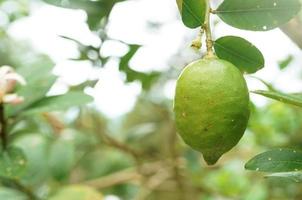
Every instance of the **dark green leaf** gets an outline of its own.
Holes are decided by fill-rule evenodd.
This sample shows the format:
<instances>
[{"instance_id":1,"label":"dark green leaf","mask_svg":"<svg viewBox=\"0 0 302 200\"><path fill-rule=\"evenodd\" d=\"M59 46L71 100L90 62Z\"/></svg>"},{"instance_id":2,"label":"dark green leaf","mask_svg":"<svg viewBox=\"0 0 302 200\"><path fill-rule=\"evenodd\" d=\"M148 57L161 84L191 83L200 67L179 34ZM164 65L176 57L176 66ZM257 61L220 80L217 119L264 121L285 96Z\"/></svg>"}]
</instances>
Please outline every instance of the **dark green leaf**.
<instances>
[{"instance_id":1,"label":"dark green leaf","mask_svg":"<svg viewBox=\"0 0 302 200\"><path fill-rule=\"evenodd\" d=\"M206 6L206 1L204 0L177 0L177 2L179 9L181 13L183 23L188 27L191 28L196 28L200 26L204 23L205 18Z\"/></svg>"},{"instance_id":2,"label":"dark green leaf","mask_svg":"<svg viewBox=\"0 0 302 200\"><path fill-rule=\"evenodd\" d=\"M222 20L226 23L236 28L257 31L266 31L278 27L283 24L287 22L292 18L299 12L301 7L299 0L224 0L224 2L220 5L216 11L215 11Z\"/></svg>"},{"instance_id":3,"label":"dark green leaf","mask_svg":"<svg viewBox=\"0 0 302 200\"><path fill-rule=\"evenodd\" d=\"M11 147L1 152L0 155L0 176L2 177L16 179L20 178L24 173L26 169L27 163L27 161L25 156L21 149L15 147Z\"/></svg>"},{"instance_id":4,"label":"dark green leaf","mask_svg":"<svg viewBox=\"0 0 302 200\"><path fill-rule=\"evenodd\" d=\"M302 98L301 94L284 94L279 92L273 91L268 91L259 90L255 91L252 91L252 93L258 94L269 98L274 99L281 102L294 105L301 107L302 107Z\"/></svg>"},{"instance_id":5,"label":"dark green leaf","mask_svg":"<svg viewBox=\"0 0 302 200\"><path fill-rule=\"evenodd\" d=\"M283 178L291 180L297 183L301 183L302 181L302 173L301 171L299 172L290 172L276 173L265 176L269 178L273 177L282 178Z\"/></svg>"},{"instance_id":6,"label":"dark green leaf","mask_svg":"<svg viewBox=\"0 0 302 200\"><path fill-rule=\"evenodd\" d=\"M252 44L246 40L242 38L233 36L226 36L221 38L220 38L214 42L214 45L215 51L218 57L222 59L226 60L232 63L242 71L242 72L253 73L264 67L264 58L261 52Z\"/></svg>"},{"instance_id":7,"label":"dark green leaf","mask_svg":"<svg viewBox=\"0 0 302 200\"><path fill-rule=\"evenodd\" d=\"M93 99L92 97L82 92L68 92L67 94L47 97L38 101L32 105L26 110L25 109L24 114L29 114L54 111L64 110L71 107L76 106L78 106L86 104L92 101Z\"/></svg>"},{"instance_id":8,"label":"dark green leaf","mask_svg":"<svg viewBox=\"0 0 302 200\"><path fill-rule=\"evenodd\" d=\"M286 172L302 170L302 152L293 150L285 149L276 149L278 150L273 150L265 152L256 156L246 163L245 168L249 170L254 170L264 172Z\"/></svg>"}]
</instances>

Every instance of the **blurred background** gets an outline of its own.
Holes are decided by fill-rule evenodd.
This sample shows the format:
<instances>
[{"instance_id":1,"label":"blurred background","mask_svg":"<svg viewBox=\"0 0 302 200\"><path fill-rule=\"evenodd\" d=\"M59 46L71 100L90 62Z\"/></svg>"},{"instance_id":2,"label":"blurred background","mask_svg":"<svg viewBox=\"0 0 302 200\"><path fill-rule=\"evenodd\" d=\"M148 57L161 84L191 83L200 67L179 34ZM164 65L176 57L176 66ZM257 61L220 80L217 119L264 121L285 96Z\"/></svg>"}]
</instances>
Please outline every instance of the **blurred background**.
<instances>
[{"instance_id":1,"label":"blurred background","mask_svg":"<svg viewBox=\"0 0 302 200\"><path fill-rule=\"evenodd\" d=\"M16 89L25 97L25 104L50 95L64 94L68 91L83 91L93 97L94 101L88 105L73 107L63 111L44 112L28 115L13 115L9 121L9 137L12 144L24 150L29 164L20 182L27 187L21 188L1 180L0 199L11 200L36 199L67 200L98 199L113 200L282 200L302 200L302 185L282 179L267 179L261 174L244 170L244 164L253 156L271 148L281 147L302 149L302 110L294 107L251 94L251 105L252 111L249 127L239 144L229 152L213 167L208 167L202 159L201 155L186 146L176 133L172 110L175 84L178 76L185 65L201 57L204 51L198 52L190 47L191 42L197 35L199 30L187 29L181 22L176 3L171 0L0 0L0 65L10 65L27 80L28 85ZM235 29L213 17L213 33L215 38L226 35L235 35L243 37L255 44L263 53L266 60L266 67L252 76L246 76L250 90L265 89L269 85L285 92L302 92L302 38L296 38L302 30L302 14L280 29L264 32L252 32ZM222 1L213 1L214 8Z\"/></svg>"}]
</instances>

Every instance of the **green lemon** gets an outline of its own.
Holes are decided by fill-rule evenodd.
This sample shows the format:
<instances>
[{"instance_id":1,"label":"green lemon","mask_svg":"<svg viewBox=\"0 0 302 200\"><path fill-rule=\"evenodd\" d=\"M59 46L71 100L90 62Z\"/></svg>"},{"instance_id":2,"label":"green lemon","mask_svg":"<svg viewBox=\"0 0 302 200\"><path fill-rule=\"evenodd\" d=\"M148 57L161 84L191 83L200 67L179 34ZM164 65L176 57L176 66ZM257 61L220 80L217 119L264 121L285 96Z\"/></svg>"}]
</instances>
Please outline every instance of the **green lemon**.
<instances>
[{"instance_id":1,"label":"green lemon","mask_svg":"<svg viewBox=\"0 0 302 200\"><path fill-rule=\"evenodd\" d=\"M180 135L186 143L194 149L201 152L206 162L210 165L215 164L221 156L235 146L243 135L248 123L249 115L249 94L245 80L241 72L232 64L226 61L216 58L204 58L188 65L181 74L177 82L174 104L174 108L177 128Z\"/></svg>"}]
</instances>

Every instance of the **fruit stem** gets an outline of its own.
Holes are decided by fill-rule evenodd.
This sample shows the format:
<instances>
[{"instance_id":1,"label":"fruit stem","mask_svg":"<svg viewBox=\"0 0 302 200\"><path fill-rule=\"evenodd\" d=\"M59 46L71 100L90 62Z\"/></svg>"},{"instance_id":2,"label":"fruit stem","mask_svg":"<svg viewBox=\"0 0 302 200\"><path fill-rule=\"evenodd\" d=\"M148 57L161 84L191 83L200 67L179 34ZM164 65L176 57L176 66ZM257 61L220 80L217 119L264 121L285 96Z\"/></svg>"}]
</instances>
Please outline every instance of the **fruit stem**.
<instances>
[{"instance_id":1,"label":"fruit stem","mask_svg":"<svg viewBox=\"0 0 302 200\"><path fill-rule=\"evenodd\" d=\"M214 57L215 55L213 49L213 43L211 30L210 19L210 15L212 11L210 4L210 0L206 0L206 6L205 21L203 27L204 31L205 29L206 37L206 41L207 53L206 57Z\"/></svg>"}]
</instances>

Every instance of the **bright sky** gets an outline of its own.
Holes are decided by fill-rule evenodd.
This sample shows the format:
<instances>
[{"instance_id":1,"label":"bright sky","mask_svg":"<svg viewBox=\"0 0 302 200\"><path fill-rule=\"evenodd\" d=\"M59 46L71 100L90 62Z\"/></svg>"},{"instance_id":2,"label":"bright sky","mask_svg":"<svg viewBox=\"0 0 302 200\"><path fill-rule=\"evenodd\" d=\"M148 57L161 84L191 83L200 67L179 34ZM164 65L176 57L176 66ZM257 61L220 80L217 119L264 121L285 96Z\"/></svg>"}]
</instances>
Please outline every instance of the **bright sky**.
<instances>
[{"instance_id":1,"label":"bright sky","mask_svg":"<svg viewBox=\"0 0 302 200\"><path fill-rule=\"evenodd\" d=\"M14 24L9 31L12 36L21 40L29 40L36 49L49 55L57 63L54 73L61 76L60 83L55 87L59 91L63 91L67 88L65 83L75 84L90 77L99 77L100 81L96 88L87 92L94 96L97 107L109 117L114 118L119 116L130 110L134 104L137 96L140 92L140 85L136 83L124 85L116 61L109 62L105 68L96 70L91 68L89 63L68 61L68 59L77 55L76 45L72 42L61 38L57 35L69 36L77 39L86 44L99 44L99 39L90 33L85 23L86 17L84 11L64 9L42 4L33 4L32 9L32 15ZM114 8L109 23L108 32L111 37L122 40L126 42L143 44L144 46L133 59L131 63L134 68L141 71L162 70L167 68L172 55L176 53L190 37L198 31L185 28L181 21L177 19L177 6L173 0L133 0L117 4ZM302 85L300 79L301 74L302 52L278 29L266 32L254 32L242 31L221 23L215 29L215 37L226 35L235 35L244 37L256 45L264 54L266 61L266 67L255 75L273 83L282 90L294 92L302 91ZM108 55L122 55L128 50L123 45L112 42L108 42L103 52ZM287 57L290 53L295 55L295 60L290 68L281 74L278 69L277 62ZM248 78L249 89L264 89L263 85L253 79ZM166 87L166 93L169 98L173 98L175 82L171 81ZM150 31L146 22L165 23L159 30ZM253 100L261 106L264 102L264 98L252 95ZM188 41L187 49L190 44Z\"/></svg>"}]
</instances>

